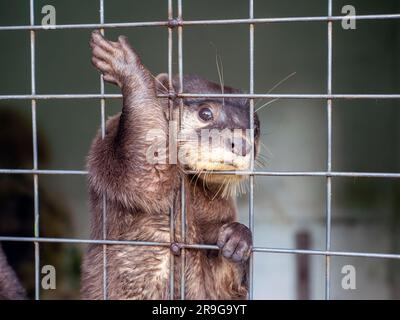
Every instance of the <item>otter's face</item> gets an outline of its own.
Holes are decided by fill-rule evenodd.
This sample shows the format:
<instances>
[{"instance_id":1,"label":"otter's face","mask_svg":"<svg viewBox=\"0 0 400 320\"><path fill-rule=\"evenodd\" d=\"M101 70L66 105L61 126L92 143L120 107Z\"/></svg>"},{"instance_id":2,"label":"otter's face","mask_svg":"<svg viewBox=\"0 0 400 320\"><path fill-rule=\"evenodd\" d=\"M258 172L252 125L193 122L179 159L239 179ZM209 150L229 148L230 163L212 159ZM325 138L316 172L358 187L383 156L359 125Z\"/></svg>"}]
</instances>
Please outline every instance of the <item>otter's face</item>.
<instances>
[{"instance_id":1,"label":"otter's face","mask_svg":"<svg viewBox=\"0 0 400 320\"><path fill-rule=\"evenodd\" d=\"M207 175L210 171L239 170L246 170L250 168L252 159L252 152L256 159L259 143L259 123L257 115L255 115L254 128L254 144L251 143L252 138L252 134L250 130L250 124L249 105L248 101L235 102L233 99L226 101L221 101L214 99L209 100L205 99L201 100L185 100L182 117L180 141L178 150L179 158L186 169L192 170L200 173L200 177L206 175L208 183L222 183L228 180L241 181L246 176L240 175Z\"/></svg>"},{"instance_id":2,"label":"otter's face","mask_svg":"<svg viewBox=\"0 0 400 320\"><path fill-rule=\"evenodd\" d=\"M179 101L174 104L174 119L182 118L178 139L178 162L184 169L197 172L199 178L205 180L206 184L223 185L232 186L244 179L245 175L228 175L208 174L213 171L227 171L246 170L250 168L253 155L255 160L259 150L260 126L258 116L254 113L254 141L252 142L253 134L250 130L250 109L249 100L244 98L183 98L183 108L180 108ZM214 93L218 94L222 92L229 94L241 93L241 91L233 88L224 86L222 91L220 85L209 81L196 75L185 75L183 79L183 93ZM156 79L156 85L159 93L167 93L168 79L167 74L159 74ZM173 80L173 88L174 92L179 92L179 80L176 76ZM183 113L178 115L180 109Z\"/></svg>"}]
</instances>

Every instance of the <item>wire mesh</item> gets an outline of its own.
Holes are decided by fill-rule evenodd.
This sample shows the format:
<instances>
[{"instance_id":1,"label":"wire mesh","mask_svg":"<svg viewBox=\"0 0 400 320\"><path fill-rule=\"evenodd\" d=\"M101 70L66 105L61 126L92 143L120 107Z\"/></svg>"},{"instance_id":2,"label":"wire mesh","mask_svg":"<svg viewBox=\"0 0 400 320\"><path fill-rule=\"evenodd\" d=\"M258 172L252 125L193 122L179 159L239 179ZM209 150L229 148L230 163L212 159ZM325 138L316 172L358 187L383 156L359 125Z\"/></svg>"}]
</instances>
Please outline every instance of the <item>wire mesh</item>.
<instances>
[{"instance_id":1,"label":"wire mesh","mask_svg":"<svg viewBox=\"0 0 400 320\"><path fill-rule=\"evenodd\" d=\"M307 250L260 247L253 247L250 259L249 290L249 299L253 299L253 289L254 279L253 268L255 252L264 253L317 255L325 257L325 298L330 300L330 261L331 256L391 259L400 259L400 254L394 254L363 252L331 251L332 188L332 177L384 178L389 179L400 179L400 173L390 172L336 172L332 170L332 105L334 100L345 99L400 99L400 94L334 94L332 90L333 42L332 33L334 21L342 21L343 16L332 16L332 0L327 0L327 16L288 17L276 18L254 18L254 0L249 0L249 19L194 20L183 20L183 0L177 0L177 14L174 18L173 0L168 0L168 19L164 21L105 23L104 16L104 0L99 0L99 24L66 24L53 26L51 30L80 29L100 29L104 35L104 30L114 28L165 27L168 31L168 65L169 93L159 97L169 98L170 107L174 98L178 98L182 108L183 98L188 97L196 98L205 97L222 98L226 97L239 98L248 98L250 102L250 128L252 133L254 128L254 99L260 98L283 99L317 99L326 101L327 115L327 162L325 171L254 171L254 158L248 171L216 171L215 174L236 174L249 176L249 226L254 237L254 178L257 176L326 177L326 237L325 250ZM281 23L291 23L294 22L327 22L327 94L255 94L254 89L254 33L256 24ZM249 24L249 94L219 94L183 92L183 30L185 26L226 25L233 24ZM38 152L36 106L38 100L59 99L96 99L100 100L101 117L100 121L102 137L106 135L105 109L107 99L122 99L122 94L105 94L103 77L100 77L100 94L36 94L35 43L36 32L46 32L47 28L41 25L35 25L34 8L34 0L30 0L30 25L0 26L0 31L25 30L30 32L30 49L31 93L20 95L0 95L0 100L31 100L33 164L33 169L0 169L0 174L24 174L33 175L34 205L34 237L0 236L0 241L30 242L34 243L35 271L35 299L40 300L40 243L98 244L103 246L103 298L107 300L107 246L112 245L153 246L169 247L175 240L175 222L174 207L170 211L170 243L145 241L119 240L107 240L107 213L105 196L103 196L103 240L41 237L39 225L39 192L38 183L40 175L87 175L87 170L38 170ZM185 249L208 250L218 250L217 245L195 244L185 244L186 224L185 185L182 181L180 198L181 204L181 241L179 245L182 250L180 271L180 298L185 300ZM178 93L172 92L173 56L173 32L176 27L178 35L178 70L180 89ZM378 15L358 15L351 18L357 20L385 20L400 19L400 14L380 14ZM171 299L175 299L174 276L175 272L174 255L170 253L170 273L169 286Z\"/></svg>"}]
</instances>

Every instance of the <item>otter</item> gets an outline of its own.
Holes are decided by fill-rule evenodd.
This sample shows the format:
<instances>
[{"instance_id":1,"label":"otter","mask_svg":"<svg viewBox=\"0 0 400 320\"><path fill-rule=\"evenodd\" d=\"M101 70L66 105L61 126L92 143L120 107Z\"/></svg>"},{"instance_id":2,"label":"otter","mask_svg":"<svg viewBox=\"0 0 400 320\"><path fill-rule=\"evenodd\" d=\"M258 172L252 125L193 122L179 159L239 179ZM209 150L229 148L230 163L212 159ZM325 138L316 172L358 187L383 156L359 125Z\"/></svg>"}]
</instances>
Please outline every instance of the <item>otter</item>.
<instances>
[{"instance_id":1,"label":"otter","mask_svg":"<svg viewBox=\"0 0 400 320\"><path fill-rule=\"evenodd\" d=\"M122 244L108 245L106 249L107 295L108 299L160 299L177 298L181 295L179 281L183 271L185 279L185 299L246 299L248 291L248 266L252 243L252 235L248 227L236 221L236 207L233 195L236 188L247 178L243 175L227 174L211 174L215 170L244 170L249 168L253 157L257 156L259 139L259 118L254 114L254 140L243 133L211 147L199 146L193 136L206 129L247 131L250 127L249 100L244 98L179 98L170 102L159 95L173 92L210 93L241 93L240 90L214 83L196 75L184 75L181 89L177 75L172 78L172 89L167 73L154 77L141 61L138 55L124 36L119 36L117 42L109 41L96 29L91 36L92 63L102 74L105 81L115 84L121 89L123 98L122 112L107 120L104 140L99 132L93 141L87 161L91 216L91 238L103 239L102 213L104 196L107 210L106 231L106 240L130 240L160 242L175 244L185 243L217 245L219 250L185 249L185 269L181 270L181 255L175 251L174 268L174 292L170 292L169 278L171 249L167 246L138 246ZM103 299L103 245L90 244L84 256L82 267L82 299ZM159 161L149 161L149 154L160 157L162 152L152 151L156 141L169 141L169 120L181 118L180 130L189 134L190 138L180 138L177 144L178 153L183 154L185 160L174 163ZM186 231L184 240L181 233L181 183L185 189ZM174 208L173 214L175 222L174 233L170 239L170 208ZM154 130L158 132L158 138L149 139L148 132ZM171 153L172 143L168 142L164 154ZM209 157L198 157L198 152ZM222 161L223 157L230 158L227 162Z\"/></svg>"},{"instance_id":2,"label":"otter","mask_svg":"<svg viewBox=\"0 0 400 320\"><path fill-rule=\"evenodd\" d=\"M0 300L26 300L26 294L25 290L20 283L14 271L8 263L5 255L0 245Z\"/></svg>"}]
</instances>

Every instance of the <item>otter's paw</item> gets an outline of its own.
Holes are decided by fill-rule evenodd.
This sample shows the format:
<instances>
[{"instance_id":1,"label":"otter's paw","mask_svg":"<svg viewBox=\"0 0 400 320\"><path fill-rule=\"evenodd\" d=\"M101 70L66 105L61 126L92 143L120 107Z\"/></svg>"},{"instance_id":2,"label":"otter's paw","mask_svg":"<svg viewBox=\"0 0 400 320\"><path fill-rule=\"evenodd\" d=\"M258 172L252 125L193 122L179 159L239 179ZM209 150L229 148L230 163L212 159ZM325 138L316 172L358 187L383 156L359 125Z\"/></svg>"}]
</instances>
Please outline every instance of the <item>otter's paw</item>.
<instances>
[{"instance_id":1,"label":"otter's paw","mask_svg":"<svg viewBox=\"0 0 400 320\"><path fill-rule=\"evenodd\" d=\"M249 258L251 250L252 244L252 237L250 229L246 226L237 222L233 222L224 225L220 228L218 238L217 244L221 251L222 255L226 258L231 260L235 262L245 262Z\"/></svg>"},{"instance_id":2,"label":"otter's paw","mask_svg":"<svg viewBox=\"0 0 400 320\"><path fill-rule=\"evenodd\" d=\"M117 42L110 41L104 38L98 30L94 30L91 35L90 46L92 50L92 64L103 74L104 80L114 83L121 87L125 82L130 80L136 76L140 76L145 70L138 56L128 43L126 37L122 36L119 37Z\"/></svg>"}]
</instances>

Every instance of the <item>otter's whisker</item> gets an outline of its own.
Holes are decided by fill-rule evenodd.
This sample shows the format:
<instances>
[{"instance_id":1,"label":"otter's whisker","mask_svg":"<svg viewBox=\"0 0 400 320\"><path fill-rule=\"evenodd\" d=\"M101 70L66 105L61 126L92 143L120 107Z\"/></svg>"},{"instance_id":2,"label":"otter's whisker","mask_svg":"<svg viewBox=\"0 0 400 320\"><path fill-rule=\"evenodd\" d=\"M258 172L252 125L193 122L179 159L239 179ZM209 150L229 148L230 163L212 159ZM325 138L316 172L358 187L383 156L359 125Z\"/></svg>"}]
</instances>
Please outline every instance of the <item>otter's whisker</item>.
<instances>
[{"instance_id":1,"label":"otter's whisker","mask_svg":"<svg viewBox=\"0 0 400 320\"><path fill-rule=\"evenodd\" d=\"M224 93L224 80L223 69L223 65L221 57L219 54L217 49L213 43L210 43L214 46L216 53L216 59L215 59L218 75L220 83L221 91L222 96ZM222 97L222 104L224 107L224 97Z\"/></svg>"},{"instance_id":2,"label":"otter's whisker","mask_svg":"<svg viewBox=\"0 0 400 320\"><path fill-rule=\"evenodd\" d=\"M213 201L225 185L226 183L227 178L225 177L222 183L215 194L214 195L212 199L212 201Z\"/></svg>"},{"instance_id":3,"label":"otter's whisker","mask_svg":"<svg viewBox=\"0 0 400 320\"><path fill-rule=\"evenodd\" d=\"M273 154L266 145L261 142L261 147L264 148L267 154L267 155L262 154L260 153L261 156L264 157L269 160L272 156L273 158Z\"/></svg>"},{"instance_id":4,"label":"otter's whisker","mask_svg":"<svg viewBox=\"0 0 400 320\"><path fill-rule=\"evenodd\" d=\"M267 93L268 94L270 93L286 81L296 74L296 72L293 72L287 76L274 85ZM272 100L272 102L268 102L266 105L267 105L277 100L279 100L279 98L275 98L277 99ZM260 107L254 112L256 112L264 106L266 106L264 105ZM262 99L258 101L262 101L264 99Z\"/></svg>"},{"instance_id":5,"label":"otter's whisker","mask_svg":"<svg viewBox=\"0 0 400 320\"><path fill-rule=\"evenodd\" d=\"M269 101L264 104L255 110L255 112L257 112L261 109L279 100L280 100L280 98L276 98L274 99Z\"/></svg>"},{"instance_id":6,"label":"otter's whisker","mask_svg":"<svg viewBox=\"0 0 400 320\"><path fill-rule=\"evenodd\" d=\"M157 77L150 73L150 74L154 79L156 81L164 88L166 93L170 92L169 91L159 79L157 79Z\"/></svg>"},{"instance_id":7,"label":"otter's whisker","mask_svg":"<svg viewBox=\"0 0 400 320\"><path fill-rule=\"evenodd\" d=\"M268 92L269 93L270 93L286 81L296 74L296 72L293 72L287 76L274 85Z\"/></svg>"},{"instance_id":8,"label":"otter's whisker","mask_svg":"<svg viewBox=\"0 0 400 320\"><path fill-rule=\"evenodd\" d=\"M201 173L201 172L204 170L200 169L198 175L197 173L197 177L195 181L194 191L194 195L196 195L196 189L198 181L200 177Z\"/></svg>"}]
</instances>

